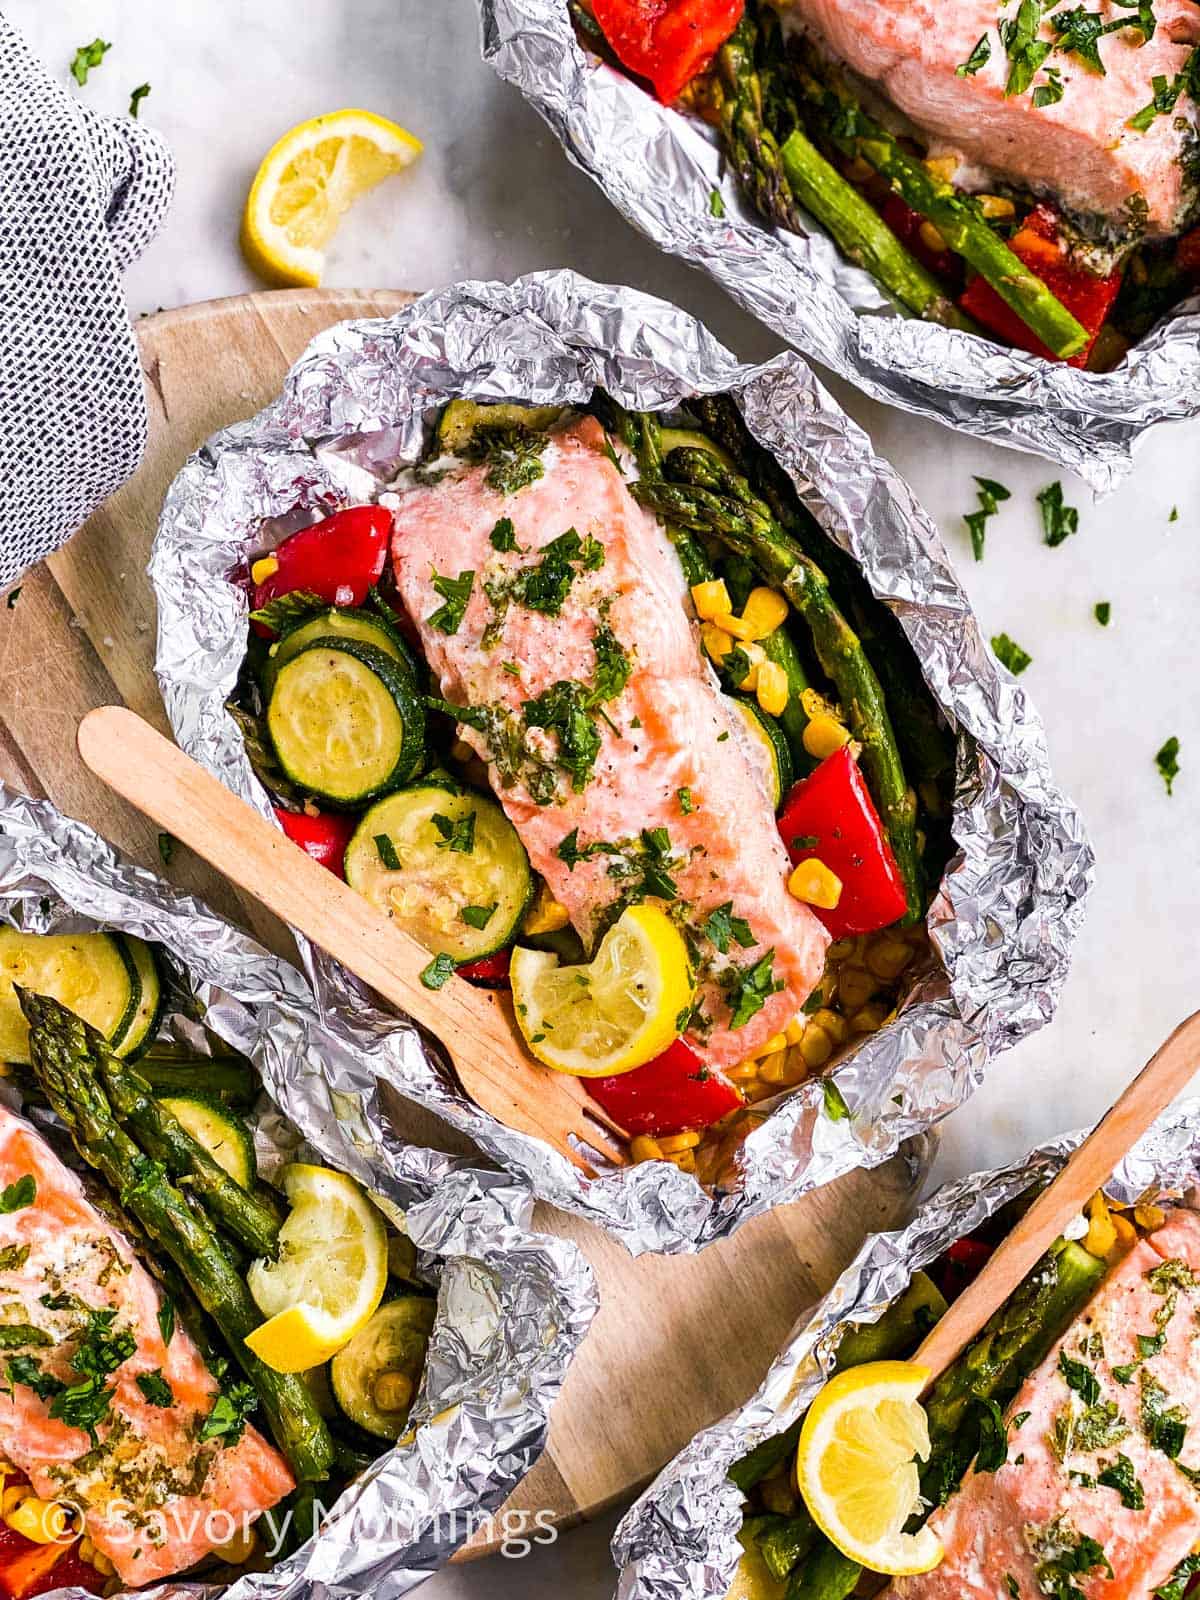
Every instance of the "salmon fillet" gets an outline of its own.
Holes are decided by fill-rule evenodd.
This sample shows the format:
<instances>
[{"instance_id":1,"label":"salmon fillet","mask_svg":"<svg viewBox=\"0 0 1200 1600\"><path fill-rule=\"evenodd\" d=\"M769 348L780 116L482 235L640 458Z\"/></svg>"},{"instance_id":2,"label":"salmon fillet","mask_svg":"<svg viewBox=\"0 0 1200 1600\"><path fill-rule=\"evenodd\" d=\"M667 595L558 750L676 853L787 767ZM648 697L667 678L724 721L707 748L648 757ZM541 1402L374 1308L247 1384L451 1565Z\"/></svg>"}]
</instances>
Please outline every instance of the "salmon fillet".
<instances>
[{"instance_id":1,"label":"salmon fillet","mask_svg":"<svg viewBox=\"0 0 1200 1600\"><path fill-rule=\"evenodd\" d=\"M619 898L650 868L666 872L676 889L675 905L698 942L701 1011L688 1039L711 1066L743 1060L795 1015L820 978L829 937L811 910L787 893L788 858L779 837L765 775L742 724L700 652L680 563L657 520L632 498L599 423L589 417L550 438L538 480L507 497L488 485L486 466L465 467L433 485L414 486L395 504L393 556L397 585L446 700L488 712L486 728L461 727L462 736L488 761L492 785L538 870L590 949ZM595 744L593 760L575 773L562 769L563 733L529 724L529 702L562 693L564 683L601 695L604 661L620 667L587 717ZM553 613L504 594L569 529L583 542L559 610ZM781 988L737 1027L728 999L744 973L761 961ZM471 595L456 631L448 634L429 622L442 604L434 574L454 577L473 571ZM726 906L750 928L721 951L703 931L710 914ZM493 535L504 517L512 523L509 537Z\"/></svg>"},{"instance_id":2,"label":"salmon fillet","mask_svg":"<svg viewBox=\"0 0 1200 1600\"><path fill-rule=\"evenodd\" d=\"M815 40L871 84L935 141L931 153L956 152L997 176L1039 193L1047 191L1072 211L1128 224L1144 206L1148 233L1166 236L1181 229L1196 192L1182 165L1189 136L1182 119L1196 120L1193 106L1184 94L1173 114L1159 115L1144 133L1128 128L1128 119L1152 101L1154 76L1174 82L1200 35L1200 8L1191 0L1155 0L1156 31L1147 44L1135 28L1123 28L1098 41L1104 76L1084 64L1078 54L1053 51L1044 64L1059 71L1064 94L1057 103L1035 107L1031 90L1005 97L1010 62L997 32L997 17L1016 18L1016 3L999 7L989 0L786 0L787 11ZM974 75L955 75L985 34L992 45L989 62ZM1137 15L1111 0L1085 4L1107 23ZM1055 41L1055 31L1043 21L1039 37ZM1034 86L1048 82L1044 68L1034 79Z\"/></svg>"},{"instance_id":3,"label":"salmon fillet","mask_svg":"<svg viewBox=\"0 0 1200 1600\"><path fill-rule=\"evenodd\" d=\"M887 1593L895 1600L999 1600L1071 1592L1044 1587L1045 1563L1064 1558L1081 1566L1068 1579L1087 1600L1147 1600L1200 1540L1200 1488L1179 1467L1200 1469L1200 1347L1196 1322L1200 1297L1200 1216L1181 1210L1161 1230L1138 1244L1106 1277L1082 1314L1022 1387L1009 1408L1008 1460L996 1473L969 1473L960 1491L929 1520L946 1547L943 1564L926 1575L895 1581ZM1147 1408L1178 1412L1187 1430L1176 1460L1164 1451L1147 1425ZM1080 1554L1080 1540L1093 1538L1113 1572ZM1077 1391L1091 1376L1099 1387L1094 1402ZM1155 1343L1139 1348L1138 1335ZM1064 1365L1077 1383L1069 1386Z\"/></svg>"},{"instance_id":4,"label":"salmon fillet","mask_svg":"<svg viewBox=\"0 0 1200 1600\"><path fill-rule=\"evenodd\" d=\"M198 1426L209 1413L218 1387L182 1325L165 1344L159 1322L161 1293L126 1241L90 1203L77 1176L64 1166L30 1125L0 1106L0 1188L33 1179L33 1201L0 1216L0 1357L10 1388L0 1396L0 1452L24 1473L39 1496L77 1505L94 1546L112 1560L123 1583L138 1586L185 1570L291 1491L295 1481L280 1454L249 1425L237 1444L197 1440ZM113 1387L107 1419L97 1422L95 1441L82 1429L50 1416L51 1395L41 1399L29 1381L77 1385L81 1376L71 1363L88 1331L89 1313L112 1313L107 1337L131 1336L134 1352L103 1381ZM168 1405L151 1404L136 1379L157 1374L172 1391Z\"/></svg>"}]
</instances>

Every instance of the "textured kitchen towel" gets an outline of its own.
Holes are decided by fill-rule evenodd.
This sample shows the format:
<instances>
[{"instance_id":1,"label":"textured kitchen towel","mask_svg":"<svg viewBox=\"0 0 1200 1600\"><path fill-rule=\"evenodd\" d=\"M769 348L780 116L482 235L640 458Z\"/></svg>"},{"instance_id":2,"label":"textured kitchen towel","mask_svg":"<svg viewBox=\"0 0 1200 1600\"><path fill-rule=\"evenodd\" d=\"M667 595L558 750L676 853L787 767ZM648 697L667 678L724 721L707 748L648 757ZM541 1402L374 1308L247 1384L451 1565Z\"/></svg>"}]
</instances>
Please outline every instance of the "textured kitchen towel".
<instances>
[{"instance_id":1,"label":"textured kitchen towel","mask_svg":"<svg viewBox=\"0 0 1200 1600\"><path fill-rule=\"evenodd\" d=\"M162 138L130 118L120 120L95 116L50 76L0 14L0 588L67 539L95 508L134 472L145 446L147 419L137 352L118 277L153 237L169 205L174 181L173 159Z\"/></svg>"}]
</instances>

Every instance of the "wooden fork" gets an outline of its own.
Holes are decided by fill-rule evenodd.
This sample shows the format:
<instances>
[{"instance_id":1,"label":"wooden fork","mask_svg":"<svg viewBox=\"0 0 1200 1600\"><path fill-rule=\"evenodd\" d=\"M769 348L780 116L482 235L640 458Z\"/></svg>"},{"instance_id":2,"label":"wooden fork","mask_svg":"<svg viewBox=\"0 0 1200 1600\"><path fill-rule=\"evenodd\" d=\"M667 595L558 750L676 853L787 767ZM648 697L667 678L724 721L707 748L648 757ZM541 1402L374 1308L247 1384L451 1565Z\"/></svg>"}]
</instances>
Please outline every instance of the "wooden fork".
<instances>
[{"instance_id":1,"label":"wooden fork","mask_svg":"<svg viewBox=\"0 0 1200 1600\"><path fill-rule=\"evenodd\" d=\"M932 1384L1016 1288L1054 1240L1109 1177L1118 1163L1180 1091L1186 1087L1200 1066L1200 1015L1199 1011L1181 1023L1129 1085L989 1259L977 1278L960 1294L925 1339L913 1360L930 1368Z\"/></svg>"},{"instance_id":2,"label":"wooden fork","mask_svg":"<svg viewBox=\"0 0 1200 1600\"><path fill-rule=\"evenodd\" d=\"M627 1164L626 1133L589 1098L580 1079L539 1066L528 1055L505 998L453 976L438 990L427 989L420 978L430 953L133 712L115 705L91 711L78 726L78 749L85 764L111 788L433 1034L471 1100L509 1127L547 1142L588 1176L595 1176L588 1149L615 1165Z\"/></svg>"}]
</instances>

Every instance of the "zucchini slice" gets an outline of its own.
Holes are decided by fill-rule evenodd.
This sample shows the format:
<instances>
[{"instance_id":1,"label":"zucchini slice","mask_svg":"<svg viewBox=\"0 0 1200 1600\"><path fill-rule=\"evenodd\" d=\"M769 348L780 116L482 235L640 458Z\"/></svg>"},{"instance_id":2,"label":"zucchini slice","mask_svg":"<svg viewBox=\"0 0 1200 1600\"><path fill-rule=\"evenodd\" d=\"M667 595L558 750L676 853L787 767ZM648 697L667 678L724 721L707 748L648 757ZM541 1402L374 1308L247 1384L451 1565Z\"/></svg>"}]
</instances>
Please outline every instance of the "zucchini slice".
<instances>
[{"instance_id":1,"label":"zucchini slice","mask_svg":"<svg viewBox=\"0 0 1200 1600\"><path fill-rule=\"evenodd\" d=\"M793 782L793 765L790 748L781 726L774 717L763 711L754 699L738 697L733 700L733 704L742 718L751 737L762 749L768 760L768 768L771 778L773 803L777 811Z\"/></svg>"},{"instance_id":2,"label":"zucchini slice","mask_svg":"<svg viewBox=\"0 0 1200 1600\"><path fill-rule=\"evenodd\" d=\"M337 807L352 808L400 786L417 773L424 755L425 712L420 695L408 668L376 646L356 640L324 637L311 642L279 668L268 705L267 722L276 755L286 776L314 797Z\"/></svg>"},{"instance_id":3,"label":"zucchini slice","mask_svg":"<svg viewBox=\"0 0 1200 1600\"><path fill-rule=\"evenodd\" d=\"M381 613L364 609L334 607L302 621L270 646L263 667L263 687L269 698L280 669L307 646L323 638L356 640L376 647L392 658L401 662L417 677L416 665L409 645Z\"/></svg>"},{"instance_id":4,"label":"zucchini slice","mask_svg":"<svg viewBox=\"0 0 1200 1600\"><path fill-rule=\"evenodd\" d=\"M28 934L6 926L0 928L0 1061L29 1064L28 1029L13 984L56 999L97 1029L109 1042L121 1039L129 1029L140 1005L141 989L137 968L118 937L105 933L57 935Z\"/></svg>"},{"instance_id":5,"label":"zucchini slice","mask_svg":"<svg viewBox=\"0 0 1200 1600\"><path fill-rule=\"evenodd\" d=\"M188 1134L243 1188L250 1189L256 1181L257 1169L253 1141L247 1126L216 1098L205 1094L160 1097L160 1104L172 1113Z\"/></svg>"},{"instance_id":6,"label":"zucchini slice","mask_svg":"<svg viewBox=\"0 0 1200 1600\"><path fill-rule=\"evenodd\" d=\"M142 940L133 936L119 935L119 940L138 977L140 990L138 1002L125 1030L114 1043L114 1053L123 1058L134 1058L149 1044L157 1030L164 1002L164 994L157 959L152 948Z\"/></svg>"},{"instance_id":7,"label":"zucchini slice","mask_svg":"<svg viewBox=\"0 0 1200 1600\"><path fill-rule=\"evenodd\" d=\"M403 1431L417 1391L436 1314L436 1303L431 1297L405 1296L383 1303L359 1332L331 1359L330 1378L334 1399L342 1413L352 1422L378 1438L396 1440Z\"/></svg>"},{"instance_id":8,"label":"zucchini slice","mask_svg":"<svg viewBox=\"0 0 1200 1600\"><path fill-rule=\"evenodd\" d=\"M437 425L435 439L439 454L464 455L479 448L487 434L520 427L532 433L544 432L556 422L566 408L562 406L527 406L511 403L480 403L465 399L450 401L443 411Z\"/></svg>"},{"instance_id":9,"label":"zucchini slice","mask_svg":"<svg viewBox=\"0 0 1200 1600\"><path fill-rule=\"evenodd\" d=\"M435 954L447 954L458 964L478 960L512 942L534 889L529 860L515 829L495 801L473 792L425 783L389 795L366 812L347 847L344 860L347 883Z\"/></svg>"}]
</instances>

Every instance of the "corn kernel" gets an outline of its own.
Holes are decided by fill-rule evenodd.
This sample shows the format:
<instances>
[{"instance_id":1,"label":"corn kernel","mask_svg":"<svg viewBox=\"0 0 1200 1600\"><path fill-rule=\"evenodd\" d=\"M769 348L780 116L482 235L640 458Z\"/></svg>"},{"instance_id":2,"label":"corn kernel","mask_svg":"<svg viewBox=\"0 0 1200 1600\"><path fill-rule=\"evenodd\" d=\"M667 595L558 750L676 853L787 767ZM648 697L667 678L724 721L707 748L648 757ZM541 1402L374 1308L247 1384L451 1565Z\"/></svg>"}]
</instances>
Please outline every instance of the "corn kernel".
<instances>
[{"instance_id":1,"label":"corn kernel","mask_svg":"<svg viewBox=\"0 0 1200 1600\"><path fill-rule=\"evenodd\" d=\"M96 1552L95 1546L89 1537L84 1536L79 1543L77 1552L81 1560L88 1564L93 1564Z\"/></svg>"},{"instance_id":2,"label":"corn kernel","mask_svg":"<svg viewBox=\"0 0 1200 1600\"><path fill-rule=\"evenodd\" d=\"M850 739L849 730L840 722L828 714L819 714L808 722L803 730L802 741L806 752L816 760L823 760L844 746Z\"/></svg>"},{"instance_id":3,"label":"corn kernel","mask_svg":"<svg viewBox=\"0 0 1200 1600\"><path fill-rule=\"evenodd\" d=\"M934 178L943 183L951 183L959 165L958 158L952 155L946 156L927 158L924 163L926 168Z\"/></svg>"},{"instance_id":4,"label":"corn kernel","mask_svg":"<svg viewBox=\"0 0 1200 1600\"><path fill-rule=\"evenodd\" d=\"M980 194L977 198L979 206L985 218L993 220L1008 220L1015 216L1015 207L1012 200L1002 196L987 194Z\"/></svg>"},{"instance_id":5,"label":"corn kernel","mask_svg":"<svg viewBox=\"0 0 1200 1600\"><path fill-rule=\"evenodd\" d=\"M872 944L866 953L866 965L875 976L885 981L891 981L898 977L914 957L912 948L904 940L885 937Z\"/></svg>"},{"instance_id":6,"label":"corn kernel","mask_svg":"<svg viewBox=\"0 0 1200 1600\"><path fill-rule=\"evenodd\" d=\"M800 1043L805 1032L806 1020L802 1015L798 1015L787 1024L784 1031L786 1042L790 1045L795 1045Z\"/></svg>"},{"instance_id":7,"label":"corn kernel","mask_svg":"<svg viewBox=\"0 0 1200 1600\"><path fill-rule=\"evenodd\" d=\"M697 615L703 620L711 620L721 613L731 612L731 603L726 584L722 579L706 581L692 585L690 592Z\"/></svg>"},{"instance_id":8,"label":"corn kernel","mask_svg":"<svg viewBox=\"0 0 1200 1600\"><path fill-rule=\"evenodd\" d=\"M1091 1253L1106 1260L1115 1249L1117 1242L1117 1233L1103 1193L1097 1192L1084 1208L1089 1220L1088 1231L1084 1241L1085 1248Z\"/></svg>"},{"instance_id":9,"label":"corn kernel","mask_svg":"<svg viewBox=\"0 0 1200 1600\"><path fill-rule=\"evenodd\" d=\"M279 562L276 556L272 554L256 560L251 567L251 577L254 585L260 585L279 570Z\"/></svg>"},{"instance_id":10,"label":"corn kernel","mask_svg":"<svg viewBox=\"0 0 1200 1600\"><path fill-rule=\"evenodd\" d=\"M756 695L758 703L762 710L773 716L781 716L788 704L789 696L789 686L786 672L783 667L772 661L768 660L763 662L759 668L756 686Z\"/></svg>"},{"instance_id":11,"label":"corn kernel","mask_svg":"<svg viewBox=\"0 0 1200 1600\"><path fill-rule=\"evenodd\" d=\"M17 1507L5 1513L4 1520L11 1529L36 1544L44 1545L60 1543L70 1530L70 1517L65 1507L57 1502L42 1499L29 1493Z\"/></svg>"},{"instance_id":12,"label":"corn kernel","mask_svg":"<svg viewBox=\"0 0 1200 1600\"><path fill-rule=\"evenodd\" d=\"M0 1513L6 1522L10 1514L17 1509L33 1492L28 1483L5 1488L0 1499Z\"/></svg>"},{"instance_id":13,"label":"corn kernel","mask_svg":"<svg viewBox=\"0 0 1200 1600\"><path fill-rule=\"evenodd\" d=\"M522 932L527 935L545 934L558 931L567 926L569 919L567 909L556 900L546 885L542 883L539 887L535 900L523 919Z\"/></svg>"},{"instance_id":14,"label":"corn kernel","mask_svg":"<svg viewBox=\"0 0 1200 1600\"><path fill-rule=\"evenodd\" d=\"M775 1086L762 1082L759 1078L754 1081L743 1086L743 1090L747 1104L754 1104L772 1096L777 1092Z\"/></svg>"},{"instance_id":15,"label":"corn kernel","mask_svg":"<svg viewBox=\"0 0 1200 1600\"><path fill-rule=\"evenodd\" d=\"M258 1547L258 1541L254 1529L247 1527L238 1532L224 1544L215 1548L211 1554L224 1563L232 1565L241 1565L248 1561Z\"/></svg>"},{"instance_id":16,"label":"corn kernel","mask_svg":"<svg viewBox=\"0 0 1200 1600\"><path fill-rule=\"evenodd\" d=\"M710 659L718 664L733 647L734 641L731 635L711 621L707 621L701 624L700 634L703 646Z\"/></svg>"},{"instance_id":17,"label":"corn kernel","mask_svg":"<svg viewBox=\"0 0 1200 1600\"><path fill-rule=\"evenodd\" d=\"M854 940L850 938L842 938L831 943L827 951L827 962L834 963L844 961L854 953Z\"/></svg>"},{"instance_id":18,"label":"corn kernel","mask_svg":"<svg viewBox=\"0 0 1200 1600\"><path fill-rule=\"evenodd\" d=\"M1110 1220L1115 1231L1115 1251L1124 1251L1137 1242L1138 1235L1132 1223L1125 1217L1114 1212L1110 1214Z\"/></svg>"},{"instance_id":19,"label":"corn kernel","mask_svg":"<svg viewBox=\"0 0 1200 1600\"><path fill-rule=\"evenodd\" d=\"M802 1050L798 1047L790 1047L787 1053L787 1063L784 1078L785 1086L794 1086L802 1082L808 1077L809 1069L803 1057Z\"/></svg>"},{"instance_id":20,"label":"corn kernel","mask_svg":"<svg viewBox=\"0 0 1200 1600\"><path fill-rule=\"evenodd\" d=\"M666 1136L660 1136L657 1141L664 1155L673 1155L693 1149L699 1144L701 1135L698 1131L690 1130Z\"/></svg>"},{"instance_id":21,"label":"corn kernel","mask_svg":"<svg viewBox=\"0 0 1200 1600\"><path fill-rule=\"evenodd\" d=\"M753 1059L747 1059L724 1070L726 1074L733 1082L745 1084L758 1078L758 1062Z\"/></svg>"},{"instance_id":22,"label":"corn kernel","mask_svg":"<svg viewBox=\"0 0 1200 1600\"><path fill-rule=\"evenodd\" d=\"M878 986L877 980L862 968L854 966L844 966L838 973L838 998L846 1011L857 1011L875 995Z\"/></svg>"},{"instance_id":23,"label":"corn kernel","mask_svg":"<svg viewBox=\"0 0 1200 1600\"><path fill-rule=\"evenodd\" d=\"M743 608L742 619L753 630L748 637L761 640L767 637L783 624L788 615L789 608L786 599L776 591L767 587L756 587L750 593Z\"/></svg>"},{"instance_id":24,"label":"corn kernel","mask_svg":"<svg viewBox=\"0 0 1200 1600\"><path fill-rule=\"evenodd\" d=\"M666 1157L669 1162L684 1172L694 1173L696 1169L695 1152L689 1148Z\"/></svg>"},{"instance_id":25,"label":"corn kernel","mask_svg":"<svg viewBox=\"0 0 1200 1600\"><path fill-rule=\"evenodd\" d=\"M759 1051L760 1059L780 1051L786 1048L788 1041L785 1033L781 1032L769 1037L761 1047Z\"/></svg>"},{"instance_id":26,"label":"corn kernel","mask_svg":"<svg viewBox=\"0 0 1200 1600\"><path fill-rule=\"evenodd\" d=\"M1145 1231L1150 1232L1162 1226L1166 1219L1166 1214L1161 1207L1151 1204L1138 1204L1134 1210L1134 1220L1138 1227Z\"/></svg>"},{"instance_id":27,"label":"corn kernel","mask_svg":"<svg viewBox=\"0 0 1200 1600\"><path fill-rule=\"evenodd\" d=\"M823 909L834 909L839 904L843 888L842 881L818 858L809 858L794 868L788 880L788 889L794 898Z\"/></svg>"},{"instance_id":28,"label":"corn kernel","mask_svg":"<svg viewBox=\"0 0 1200 1600\"><path fill-rule=\"evenodd\" d=\"M848 1035L848 1024L844 1017L828 1008L822 1007L813 1014L812 1021L827 1033L836 1046L844 1043Z\"/></svg>"},{"instance_id":29,"label":"corn kernel","mask_svg":"<svg viewBox=\"0 0 1200 1600\"><path fill-rule=\"evenodd\" d=\"M762 1081L777 1086L782 1085L786 1080L787 1052L785 1050L773 1053L761 1059L759 1065L759 1076Z\"/></svg>"},{"instance_id":30,"label":"corn kernel","mask_svg":"<svg viewBox=\"0 0 1200 1600\"><path fill-rule=\"evenodd\" d=\"M751 642L754 638L750 624L740 617L730 611L725 611L718 614L712 619L715 625L736 639L743 642Z\"/></svg>"},{"instance_id":31,"label":"corn kernel","mask_svg":"<svg viewBox=\"0 0 1200 1600\"><path fill-rule=\"evenodd\" d=\"M400 1413L406 1411L411 1403L414 1391L414 1385L409 1375L399 1370L384 1370L377 1374L371 1386L371 1397L377 1409L386 1413Z\"/></svg>"},{"instance_id":32,"label":"corn kernel","mask_svg":"<svg viewBox=\"0 0 1200 1600\"><path fill-rule=\"evenodd\" d=\"M811 1024L806 1030L804 1038L798 1048L805 1064L811 1070L823 1066L829 1059L833 1052L833 1042L823 1028Z\"/></svg>"},{"instance_id":33,"label":"corn kernel","mask_svg":"<svg viewBox=\"0 0 1200 1600\"><path fill-rule=\"evenodd\" d=\"M855 1033L866 1034L878 1031L883 1025L888 1015L884 1007L876 1003L865 1005L850 1016L849 1025Z\"/></svg>"},{"instance_id":34,"label":"corn kernel","mask_svg":"<svg viewBox=\"0 0 1200 1600\"><path fill-rule=\"evenodd\" d=\"M929 251L937 253L945 252L947 246L944 237L934 224L928 221L923 221L918 230L921 241Z\"/></svg>"},{"instance_id":35,"label":"corn kernel","mask_svg":"<svg viewBox=\"0 0 1200 1600\"><path fill-rule=\"evenodd\" d=\"M100 1551L96 1551L91 1563L95 1570L102 1576L113 1580L116 1576L116 1568L111 1559ZM114 1590L106 1586L105 1594L120 1591L121 1586L118 1582Z\"/></svg>"},{"instance_id":36,"label":"corn kernel","mask_svg":"<svg viewBox=\"0 0 1200 1600\"><path fill-rule=\"evenodd\" d=\"M630 1150L633 1161L637 1163L645 1161L662 1159L663 1155L662 1151L656 1140L647 1135L637 1135L631 1141Z\"/></svg>"}]
</instances>

